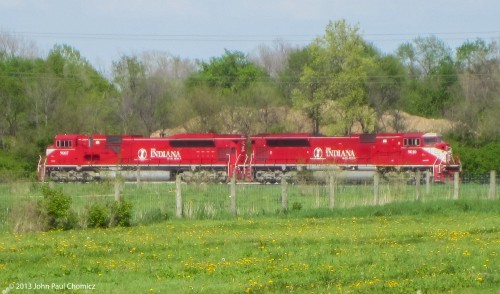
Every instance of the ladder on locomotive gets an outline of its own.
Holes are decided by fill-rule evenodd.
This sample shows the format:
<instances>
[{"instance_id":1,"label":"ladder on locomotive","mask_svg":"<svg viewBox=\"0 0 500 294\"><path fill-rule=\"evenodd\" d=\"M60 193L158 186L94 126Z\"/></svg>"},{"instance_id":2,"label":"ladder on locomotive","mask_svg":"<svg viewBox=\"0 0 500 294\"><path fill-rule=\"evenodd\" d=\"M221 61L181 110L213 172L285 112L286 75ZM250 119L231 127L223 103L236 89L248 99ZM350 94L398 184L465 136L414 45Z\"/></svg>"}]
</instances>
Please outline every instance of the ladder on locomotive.
<instances>
[{"instance_id":1,"label":"ladder on locomotive","mask_svg":"<svg viewBox=\"0 0 500 294\"><path fill-rule=\"evenodd\" d=\"M252 165L253 155L249 157L248 155L244 155L246 156L243 165L238 168L238 170L240 177L243 181L252 181L253 177L252 172Z\"/></svg>"}]
</instances>

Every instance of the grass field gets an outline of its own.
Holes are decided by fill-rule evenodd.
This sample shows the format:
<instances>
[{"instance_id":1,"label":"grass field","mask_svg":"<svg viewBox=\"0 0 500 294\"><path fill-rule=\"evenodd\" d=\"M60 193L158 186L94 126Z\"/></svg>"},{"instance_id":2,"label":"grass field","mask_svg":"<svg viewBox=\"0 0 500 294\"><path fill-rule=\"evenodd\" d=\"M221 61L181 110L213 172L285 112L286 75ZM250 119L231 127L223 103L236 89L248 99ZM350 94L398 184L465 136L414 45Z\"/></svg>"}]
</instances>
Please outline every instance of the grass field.
<instances>
[{"instance_id":1,"label":"grass field","mask_svg":"<svg viewBox=\"0 0 500 294\"><path fill-rule=\"evenodd\" d=\"M214 220L173 219L150 225L126 228L94 229L15 234L6 232L0 233L0 291L15 293L38 289L35 293L52 293L56 288L68 292L78 288L83 293L361 293L493 293L500 288L500 200L495 200L437 201L387 204L383 206L327 210L311 210L278 215Z\"/></svg>"}]
</instances>

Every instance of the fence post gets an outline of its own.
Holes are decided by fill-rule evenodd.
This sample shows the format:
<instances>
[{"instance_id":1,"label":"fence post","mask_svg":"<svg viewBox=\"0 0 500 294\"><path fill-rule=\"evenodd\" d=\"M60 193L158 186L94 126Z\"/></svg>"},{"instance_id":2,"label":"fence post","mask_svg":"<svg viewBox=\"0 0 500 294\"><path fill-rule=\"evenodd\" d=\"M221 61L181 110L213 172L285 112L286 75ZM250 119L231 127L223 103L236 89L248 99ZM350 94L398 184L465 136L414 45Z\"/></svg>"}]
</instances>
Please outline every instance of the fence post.
<instances>
[{"instance_id":1,"label":"fence post","mask_svg":"<svg viewBox=\"0 0 500 294\"><path fill-rule=\"evenodd\" d=\"M431 172L432 171L428 170L426 172L426 195L430 194L430 186Z\"/></svg>"},{"instance_id":2,"label":"fence post","mask_svg":"<svg viewBox=\"0 0 500 294\"><path fill-rule=\"evenodd\" d=\"M114 198L116 202L120 202L121 200L121 191L122 189L121 184L121 180L119 175L116 175L116 177L114 183Z\"/></svg>"},{"instance_id":3,"label":"fence post","mask_svg":"<svg viewBox=\"0 0 500 294\"><path fill-rule=\"evenodd\" d=\"M181 218L182 218L183 214L183 205L181 189L181 175L179 174L177 175L176 176L176 217Z\"/></svg>"},{"instance_id":4,"label":"fence post","mask_svg":"<svg viewBox=\"0 0 500 294\"><path fill-rule=\"evenodd\" d=\"M288 209L287 190L287 183L285 175L283 173L281 180L281 185L282 207L283 211L287 211Z\"/></svg>"},{"instance_id":5,"label":"fence post","mask_svg":"<svg viewBox=\"0 0 500 294\"><path fill-rule=\"evenodd\" d=\"M496 172L497 171L493 170L491 171L490 172L490 178L489 195L488 199L492 200L496 198Z\"/></svg>"},{"instance_id":6,"label":"fence post","mask_svg":"<svg viewBox=\"0 0 500 294\"><path fill-rule=\"evenodd\" d=\"M379 185L380 175L378 171L376 171L374 175L374 185L373 189L374 199L374 203L375 205L379 205Z\"/></svg>"},{"instance_id":7,"label":"fence post","mask_svg":"<svg viewBox=\"0 0 500 294\"><path fill-rule=\"evenodd\" d=\"M459 198L459 174L460 173L456 172L454 174L454 193L453 198L454 200L458 200Z\"/></svg>"},{"instance_id":8,"label":"fence post","mask_svg":"<svg viewBox=\"0 0 500 294\"><path fill-rule=\"evenodd\" d=\"M140 167L141 166L137 165L136 174L136 181L138 185L139 185L141 181L140 178L141 174L140 176Z\"/></svg>"},{"instance_id":9,"label":"fence post","mask_svg":"<svg viewBox=\"0 0 500 294\"><path fill-rule=\"evenodd\" d=\"M417 201L420 200L421 190L421 170L417 170L416 173L416 199Z\"/></svg>"},{"instance_id":10,"label":"fence post","mask_svg":"<svg viewBox=\"0 0 500 294\"><path fill-rule=\"evenodd\" d=\"M332 170L329 176L329 208L332 209L335 207L335 175L333 171Z\"/></svg>"},{"instance_id":11,"label":"fence post","mask_svg":"<svg viewBox=\"0 0 500 294\"><path fill-rule=\"evenodd\" d=\"M236 169L234 169L233 174L231 178L230 187L230 199L231 199L230 203L231 207L231 211L234 216L237 216L236 196L236 175L235 173Z\"/></svg>"}]
</instances>

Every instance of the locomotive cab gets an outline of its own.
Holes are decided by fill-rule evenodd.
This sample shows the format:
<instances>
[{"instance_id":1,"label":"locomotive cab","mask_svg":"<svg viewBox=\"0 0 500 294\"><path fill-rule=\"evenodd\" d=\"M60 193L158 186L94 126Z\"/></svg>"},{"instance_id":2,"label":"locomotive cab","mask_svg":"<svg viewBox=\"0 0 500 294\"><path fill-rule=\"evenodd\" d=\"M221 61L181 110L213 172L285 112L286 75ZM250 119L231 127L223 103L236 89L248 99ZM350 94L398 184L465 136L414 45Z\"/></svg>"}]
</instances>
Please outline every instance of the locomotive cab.
<instances>
[{"instance_id":1,"label":"locomotive cab","mask_svg":"<svg viewBox=\"0 0 500 294\"><path fill-rule=\"evenodd\" d=\"M41 157L40 158L38 166L38 176L41 181L44 181L47 171L52 179L56 179L61 180L66 179L69 175L65 171L73 162L77 158L76 151L78 143L78 135L69 135L66 134L62 135L56 135L53 144L48 146L46 150L45 159ZM51 166L50 170L46 170L46 166ZM64 173L64 177L60 176Z\"/></svg>"},{"instance_id":2,"label":"locomotive cab","mask_svg":"<svg viewBox=\"0 0 500 294\"><path fill-rule=\"evenodd\" d=\"M49 157L55 153L63 156L67 156L71 155L71 152L74 151L77 146L77 135L57 135L52 146L48 146L46 153L46 156Z\"/></svg>"},{"instance_id":3,"label":"locomotive cab","mask_svg":"<svg viewBox=\"0 0 500 294\"><path fill-rule=\"evenodd\" d=\"M454 172L461 171L461 167L460 162L458 158L454 157L451 146L446 142L443 139L441 135L434 133L427 133L422 136L423 138L423 149L434 155L437 159L433 165L434 180L437 182L442 182L447 181L448 178L451 178Z\"/></svg>"}]
</instances>

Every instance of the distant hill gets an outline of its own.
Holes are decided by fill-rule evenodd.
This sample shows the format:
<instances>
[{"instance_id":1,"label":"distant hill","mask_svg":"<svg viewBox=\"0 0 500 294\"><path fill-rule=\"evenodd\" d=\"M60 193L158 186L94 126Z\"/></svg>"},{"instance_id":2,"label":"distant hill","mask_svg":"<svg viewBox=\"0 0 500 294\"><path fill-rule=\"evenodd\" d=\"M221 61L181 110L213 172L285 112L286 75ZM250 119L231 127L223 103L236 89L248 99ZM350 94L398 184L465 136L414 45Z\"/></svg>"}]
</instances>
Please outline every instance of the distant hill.
<instances>
[{"instance_id":1,"label":"distant hill","mask_svg":"<svg viewBox=\"0 0 500 294\"><path fill-rule=\"evenodd\" d=\"M444 133L450 130L453 126L453 122L445 119L431 119L413 115L400 111L398 113L400 125L405 132L429 132ZM277 121L284 122L283 124L288 132L303 132L307 133L312 131L311 123L305 114L297 110L291 109L284 107L277 107L270 110ZM163 130L165 135L170 135L180 133L194 132L199 120L195 118L189 121L183 126ZM388 113L383 115L382 119L379 123L383 128L385 132L395 132L396 130L392 127L394 119L394 115ZM267 132L262 122L256 122L254 134ZM321 128L321 133L328 134L332 133L332 126L326 125ZM358 122L351 129L352 133L361 133L362 129ZM240 133L236 127L229 130L220 130L219 133ZM152 137L159 137L162 132L162 129L151 134Z\"/></svg>"}]
</instances>

